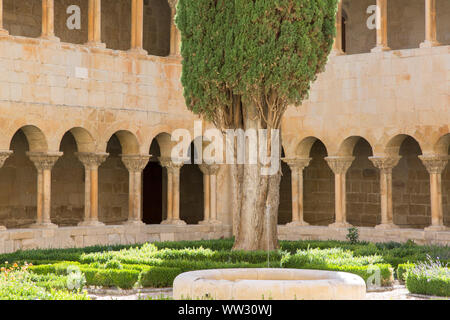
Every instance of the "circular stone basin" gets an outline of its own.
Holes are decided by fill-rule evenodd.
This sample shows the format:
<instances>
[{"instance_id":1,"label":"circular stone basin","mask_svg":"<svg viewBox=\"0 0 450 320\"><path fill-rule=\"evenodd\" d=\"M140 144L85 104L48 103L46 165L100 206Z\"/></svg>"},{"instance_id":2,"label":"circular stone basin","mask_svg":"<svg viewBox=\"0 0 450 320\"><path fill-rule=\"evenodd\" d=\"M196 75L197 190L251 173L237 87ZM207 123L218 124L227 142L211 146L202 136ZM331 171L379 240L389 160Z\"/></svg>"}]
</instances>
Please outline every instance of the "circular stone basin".
<instances>
[{"instance_id":1,"label":"circular stone basin","mask_svg":"<svg viewBox=\"0 0 450 320\"><path fill-rule=\"evenodd\" d=\"M200 299L229 300L361 300L365 298L366 290L366 284L362 278L351 273L312 270L288 269L271 269L228 269L193 271L181 274L174 280L173 294L175 300L196 300Z\"/></svg>"}]
</instances>

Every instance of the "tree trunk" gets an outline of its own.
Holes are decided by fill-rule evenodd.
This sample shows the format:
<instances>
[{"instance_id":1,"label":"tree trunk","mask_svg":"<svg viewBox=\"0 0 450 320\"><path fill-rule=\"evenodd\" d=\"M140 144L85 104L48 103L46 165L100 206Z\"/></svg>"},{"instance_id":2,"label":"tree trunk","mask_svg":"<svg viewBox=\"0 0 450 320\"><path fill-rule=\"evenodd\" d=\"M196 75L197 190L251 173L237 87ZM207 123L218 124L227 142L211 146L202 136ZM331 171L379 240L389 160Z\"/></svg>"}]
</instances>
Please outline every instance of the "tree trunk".
<instances>
[{"instance_id":1,"label":"tree trunk","mask_svg":"<svg viewBox=\"0 0 450 320\"><path fill-rule=\"evenodd\" d=\"M273 250L278 249L277 226L279 203L279 189L281 177L281 172L279 169L276 175L262 175L262 165L258 156L257 164L250 164L246 163L243 167L242 194L239 217L239 223L236 229L236 237L233 249L250 251L261 250ZM261 122L256 114L256 108L250 107L246 107L246 112L243 116L245 129L262 129ZM269 150L269 152L278 152L281 150ZM270 145L270 137L268 142Z\"/></svg>"}]
</instances>

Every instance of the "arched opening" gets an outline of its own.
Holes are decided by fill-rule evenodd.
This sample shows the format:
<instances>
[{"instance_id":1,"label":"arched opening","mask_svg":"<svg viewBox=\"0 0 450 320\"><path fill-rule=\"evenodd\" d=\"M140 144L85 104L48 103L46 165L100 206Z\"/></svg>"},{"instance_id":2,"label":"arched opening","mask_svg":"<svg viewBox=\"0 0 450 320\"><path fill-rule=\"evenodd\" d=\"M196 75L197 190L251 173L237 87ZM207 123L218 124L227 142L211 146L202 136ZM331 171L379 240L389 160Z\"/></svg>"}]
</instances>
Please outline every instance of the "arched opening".
<instances>
[{"instance_id":1,"label":"arched opening","mask_svg":"<svg viewBox=\"0 0 450 320\"><path fill-rule=\"evenodd\" d=\"M387 7L388 37L388 46L394 50L403 49L418 48L425 38L425 0L397 0L395 1L387 1L388 9Z\"/></svg>"},{"instance_id":2,"label":"arched opening","mask_svg":"<svg viewBox=\"0 0 450 320\"><path fill-rule=\"evenodd\" d=\"M278 225L284 225L292 221L292 199L291 170L288 164L281 160L281 168L282 174L280 184L280 201L278 213ZM285 158L284 148L282 148L282 152L281 157Z\"/></svg>"},{"instance_id":3,"label":"arched opening","mask_svg":"<svg viewBox=\"0 0 450 320\"><path fill-rule=\"evenodd\" d=\"M102 0L101 5L101 38L103 43L105 43L107 48L118 50L126 50L130 49L131 43L131 0Z\"/></svg>"},{"instance_id":4,"label":"arched opening","mask_svg":"<svg viewBox=\"0 0 450 320\"><path fill-rule=\"evenodd\" d=\"M444 225L450 227L450 163L448 163L442 173L441 180L442 178L442 204ZM436 153L440 155L450 155L450 134L448 134L442 137L441 137L435 148Z\"/></svg>"},{"instance_id":5,"label":"arched opening","mask_svg":"<svg viewBox=\"0 0 450 320\"><path fill-rule=\"evenodd\" d=\"M304 173L304 220L312 225L328 225L334 222L335 214L335 198L334 175L327 163L325 159L328 155L325 145L319 140L315 138L308 138L307 144L311 146L308 153L309 157L312 159L308 167L305 168Z\"/></svg>"},{"instance_id":6,"label":"arched opening","mask_svg":"<svg viewBox=\"0 0 450 320\"><path fill-rule=\"evenodd\" d=\"M450 18L449 20L450 14L450 1L446 0L436 0L436 21L437 39L441 44L446 45L450 45Z\"/></svg>"},{"instance_id":7,"label":"arched opening","mask_svg":"<svg viewBox=\"0 0 450 320\"><path fill-rule=\"evenodd\" d=\"M60 144L60 151L64 153L55 164L52 170L52 207L51 216L52 222L60 226L74 226L83 221L84 212L85 182L85 170L84 166L79 160L75 154L78 150L76 139L73 134L69 131L63 137Z\"/></svg>"},{"instance_id":8,"label":"arched opening","mask_svg":"<svg viewBox=\"0 0 450 320\"><path fill-rule=\"evenodd\" d=\"M54 2L54 19L55 35L63 42L78 44L85 44L88 40L88 0L58 0ZM72 17L76 17L79 12L80 22L79 29ZM70 9L78 10L79 7L79 11L66 11Z\"/></svg>"},{"instance_id":9,"label":"arched opening","mask_svg":"<svg viewBox=\"0 0 450 320\"><path fill-rule=\"evenodd\" d=\"M391 140L387 148L393 152L398 149L398 154L402 157L398 164L392 171L393 187L393 215L394 223L399 226L405 228L417 228L422 229L430 225L431 221L430 192L429 174L422 162L418 157L422 152L419 144L414 138L405 135L401 135Z\"/></svg>"},{"instance_id":10,"label":"arched opening","mask_svg":"<svg viewBox=\"0 0 450 320\"><path fill-rule=\"evenodd\" d=\"M168 56L170 52L170 40L171 18L171 10L167 0L144 0L143 35L143 47L150 55L163 56Z\"/></svg>"},{"instance_id":11,"label":"arched opening","mask_svg":"<svg viewBox=\"0 0 450 320\"><path fill-rule=\"evenodd\" d=\"M372 148L366 139L358 137L354 137L353 145L351 154L356 158L347 172L346 180L347 222L355 226L362 226L373 227L381 222L380 188L379 175L378 170L369 159L373 155Z\"/></svg>"},{"instance_id":12,"label":"arched opening","mask_svg":"<svg viewBox=\"0 0 450 320\"><path fill-rule=\"evenodd\" d=\"M143 222L146 224L160 224L167 216L166 208L167 198L167 174L166 169L161 166L158 159L161 155L161 151L157 139L153 139L150 149L151 158L143 173Z\"/></svg>"},{"instance_id":13,"label":"arched opening","mask_svg":"<svg viewBox=\"0 0 450 320\"><path fill-rule=\"evenodd\" d=\"M106 151L109 155L107 159L99 168L99 221L100 221L106 224L120 224L128 220L129 178L129 174L121 159L121 154L125 153L126 146L123 146L119 137L119 133L115 133L109 140Z\"/></svg>"},{"instance_id":14,"label":"arched opening","mask_svg":"<svg viewBox=\"0 0 450 320\"><path fill-rule=\"evenodd\" d=\"M203 174L198 165L194 163L195 155L196 151L193 142L189 149L189 154L190 160L182 166L180 174L180 219L184 221L188 224L197 224L204 219L204 201Z\"/></svg>"},{"instance_id":15,"label":"arched opening","mask_svg":"<svg viewBox=\"0 0 450 320\"><path fill-rule=\"evenodd\" d=\"M25 1L9 0L3 0L3 18L4 28L9 31L10 34L14 36L20 36L32 38L37 38L41 36L42 30L42 0L29 0Z\"/></svg>"},{"instance_id":16,"label":"arched opening","mask_svg":"<svg viewBox=\"0 0 450 320\"><path fill-rule=\"evenodd\" d=\"M360 0L356 1L352 0L343 0L342 29L342 43L344 52L351 54L368 53L376 44L376 30L373 20L375 13L374 7L376 4L376 0Z\"/></svg>"}]
</instances>

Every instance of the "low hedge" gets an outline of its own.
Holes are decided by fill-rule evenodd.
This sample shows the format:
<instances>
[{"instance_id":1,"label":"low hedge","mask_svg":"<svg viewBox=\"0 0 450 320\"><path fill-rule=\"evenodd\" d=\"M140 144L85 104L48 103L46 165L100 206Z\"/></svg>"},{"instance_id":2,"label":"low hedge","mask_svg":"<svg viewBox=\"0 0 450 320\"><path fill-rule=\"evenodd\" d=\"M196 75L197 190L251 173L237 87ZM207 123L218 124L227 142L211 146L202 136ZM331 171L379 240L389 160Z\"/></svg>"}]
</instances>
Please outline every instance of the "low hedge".
<instances>
[{"instance_id":1,"label":"low hedge","mask_svg":"<svg viewBox=\"0 0 450 320\"><path fill-rule=\"evenodd\" d=\"M406 279L406 286L409 292L419 294L438 296L446 297L450 297L450 277L446 276L436 277L431 277L424 274L417 274L412 272L408 272Z\"/></svg>"},{"instance_id":2,"label":"low hedge","mask_svg":"<svg viewBox=\"0 0 450 320\"><path fill-rule=\"evenodd\" d=\"M399 264L397 267L397 279L402 283L404 283L406 281L406 277L409 271L413 269L415 266L414 264L410 263L406 263L404 264Z\"/></svg>"},{"instance_id":3,"label":"low hedge","mask_svg":"<svg viewBox=\"0 0 450 320\"><path fill-rule=\"evenodd\" d=\"M151 268L144 269L139 275L138 283L143 287L161 288L166 287L172 287L174 279L183 271L179 268L155 267L149 267Z\"/></svg>"}]
</instances>

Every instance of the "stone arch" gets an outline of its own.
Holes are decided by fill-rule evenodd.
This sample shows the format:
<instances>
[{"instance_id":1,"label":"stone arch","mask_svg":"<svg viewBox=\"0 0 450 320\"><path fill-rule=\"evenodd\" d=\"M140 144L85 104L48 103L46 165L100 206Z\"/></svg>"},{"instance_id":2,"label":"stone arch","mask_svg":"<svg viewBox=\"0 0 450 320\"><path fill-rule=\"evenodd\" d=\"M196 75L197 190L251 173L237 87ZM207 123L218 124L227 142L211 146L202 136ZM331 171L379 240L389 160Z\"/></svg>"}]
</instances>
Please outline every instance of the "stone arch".
<instances>
[{"instance_id":1,"label":"stone arch","mask_svg":"<svg viewBox=\"0 0 450 320\"><path fill-rule=\"evenodd\" d=\"M304 138L301 142L299 142L296 148L295 154L297 157L299 156L303 158L307 158L311 156L310 155L312 148L317 141L320 141L325 147L325 149L327 149L325 145L322 141L321 139L312 136ZM328 149L326 152L328 156Z\"/></svg>"},{"instance_id":2,"label":"stone arch","mask_svg":"<svg viewBox=\"0 0 450 320\"><path fill-rule=\"evenodd\" d=\"M29 151L32 152L47 152L48 150L48 144L45 135L42 130L37 127L33 125L27 125L22 127L14 134L12 140L11 138L11 142L15 135L16 135L18 131L22 131L26 138L28 145Z\"/></svg>"},{"instance_id":3,"label":"stone arch","mask_svg":"<svg viewBox=\"0 0 450 320\"><path fill-rule=\"evenodd\" d=\"M140 146L137 137L131 132L127 130L120 130L113 134L113 136L109 139L108 144L110 143L114 136L117 137L117 138L120 143L122 154L127 155L136 155L140 153Z\"/></svg>"},{"instance_id":4,"label":"stone arch","mask_svg":"<svg viewBox=\"0 0 450 320\"><path fill-rule=\"evenodd\" d=\"M440 137L436 143L434 144L433 149L435 153L441 155L445 155L445 156L449 154L450 142L450 133L449 133Z\"/></svg>"},{"instance_id":5,"label":"stone arch","mask_svg":"<svg viewBox=\"0 0 450 320\"><path fill-rule=\"evenodd\" d=\"M410 138L414 140L418 144L421 151L420 151L422 154L422 148L419 142L414 136L407 134L398 134L393 137L389 139L384 149L384 154L392 156L396 156L400 155L400 149L402 145L405 140Z\"/></svg>"},{"instance_id":6,"label":"stone arch","mask_svg":"<svg viewBox=\"0 0 450 320\"><path fill-rule=\"evenodd\" d=\"M373 149L372 145L367 139L360 136L353 136L346 138L340 145L338 151L337 156L353 156L355 151L356 146L362 141L365 141L370 147L372 155L373 155Z\"/></svg>"}]
</instances>

